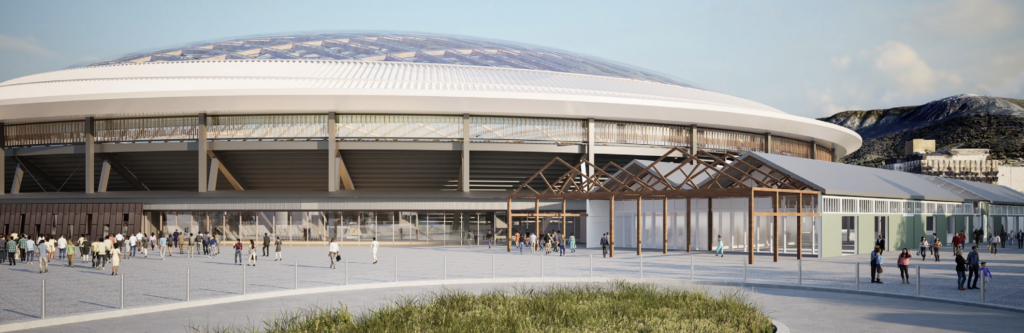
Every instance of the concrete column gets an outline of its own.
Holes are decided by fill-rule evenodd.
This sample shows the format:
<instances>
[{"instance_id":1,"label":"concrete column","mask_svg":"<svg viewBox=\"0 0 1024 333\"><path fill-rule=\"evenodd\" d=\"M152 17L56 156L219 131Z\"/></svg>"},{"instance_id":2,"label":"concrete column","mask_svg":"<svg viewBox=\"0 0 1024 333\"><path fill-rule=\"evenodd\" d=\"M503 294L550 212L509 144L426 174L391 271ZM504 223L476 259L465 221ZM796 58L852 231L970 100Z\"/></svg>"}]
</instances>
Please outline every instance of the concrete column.
<instances>
[{"instance_id":1,"label":"concrete column","mask_svg":"<svg viewBox=\"0 0 1024 333\"><path fill-rule=\"evenodd\" d=\"M4 188L7 188L5 183L6 179L5 156L6 152L3 148L6 146L5 141L5 124L0 122L0 196L5 194Z\"/></svg>"},{"instance_id":2,"label":"concrete column","mask_svg":"<svg viewBox=\"0 0 1024 333\"><path fill-rule=\"evenodd\" d=\"M831 149L832 157L832 162L839 162L839 155L838 157L834 148Z\"/></svg>"},{"instance_id":3,"label":"concrete column","mask_svg":"<svg viewBox=\"0 0 1024 333\"><path fill-rule=\"evenodd\" d=\"M765 142L765 146L764 147L765 153L772 153L773 146L773 142L772 135L769 133L765 133L765 139L764 137Z\"/></svg>"},{"instance_id":4,"label":"concrete column","mask_svg":"<svg viewBox=\"0 0 1024 333\"><path fill-rule=\"evenodd\" d=\"M697 153L698 140L697 133L697 126L695 125L690 127L691 135L690 154L695 156Z\"/></svg>"},{"instance_id":5,"label":"concrete column","mask_svg":"<svg viewBox=\"0 0 1024 333\"><path fill-rule=\"evenodd\" d=\"M328 167L329 184L328 188L329 192L336 192L339 188L338 167L336 159L336 155L338 154L336 135L337 121L336 112L329 112L327 122L327 132L328 154L328 158L329 162Z\"/></svg>"},{"instance_id":6,"label":"concrete column","mask_svg":"<svg viewBox=\"0 0 1024 333\"><path fill-rule=\"evenodd\" d=\"M94 118L88 117L85 122L85 189L86 193L94 193L95 189L95 149L94 126Z\"/></svg>"},{"instance_id":7,"label":"concrete column","mask_svg":"<svg viewBox=\"0 0 1024 333\"><path fill-rule=\"evenodd\" d=\"M589 118L587 124L587 160L592 164L596 165L595 157L595 153L596 127L596 122L594 118ZM585 171L588 177L594 175L595 171L593 167L587 166Z\"/></svg>"},{"instance_id":8,"label":"concrete column","mask_svg":"<svg viewBox=\"0 0 1024 333\"><path fill-rule=\"evenodd\" d=\"M198 192L208 192L207 165L208 151L206 113L199 113L197 121L197 139L198 161Z\"/></svg>"},{"instance_id":9,"label":"concrete column","mask_svg":"<svg viewBox=\"0 0 1024 333\"><path fill-rule=\"evenodd\" d=\"M817 146L815 142L813 141L811 141L811 159L813 160L817 160Z\"/></svg>"},{"instance_id":10,"label":"concrete column","mask_svg":"<svg viewBox=\"0 0 1024 333\"><path fill-rule=\"evenodd\" d=\"M97 187L97 192L102 193L107 192L107 188L108 186L111 168L109 161L105 160L102 162L99 183Z\"/></svg>"},{"instance_id":11,"label":"concrete column","mask_svg":"<svg viewBox=\"0 0 1024 333\"><path fill-rule=\"evenodd\" d=\"M463 114L463 126L462 130L463 134L462 153L459 182L459 191L464 192L470 192L470 116L467 114Z\"/></svg>"},{"instance_id":12,"label":"concrete column","mask_svg":"<svg viewBox=\"0 0 1024 333\"><path fill-rule=\"evenodd\" d=\"M24 170L20 162L16 166L15 172L12 179L12 183L10 191L11 194L19 194L20 192L21 184L24 177Z\"/></svg>"}]
</instances>

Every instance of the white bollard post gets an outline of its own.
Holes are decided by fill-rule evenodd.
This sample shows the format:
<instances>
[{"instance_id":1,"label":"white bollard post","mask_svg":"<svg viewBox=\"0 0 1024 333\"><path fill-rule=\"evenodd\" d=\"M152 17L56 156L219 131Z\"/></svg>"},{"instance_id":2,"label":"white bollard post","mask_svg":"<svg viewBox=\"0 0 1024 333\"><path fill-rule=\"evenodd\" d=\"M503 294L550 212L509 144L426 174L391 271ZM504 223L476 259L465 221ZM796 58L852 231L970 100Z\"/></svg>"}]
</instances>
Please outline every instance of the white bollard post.
<instances>
[{"instance_id":1,"label":"white bollard post","mask_svg":"<svg viewBox=\"0 0 1024 333\"><path fill-rule=\"evenodd\" d=\"M798 285L802 285L802 260L799 260L798 263Z\"/></svg>"},{"instance_id":2,"label":"white bollard post","mask_svg":"<svg viewBox=\"0 0 1024 333\"><path fill-rule=\"evenodd\" d=\"M399 265L398 262L398 258L396 255L395 261L394 280L396 282L398 282L398 269Z\"/></svg>"},{"instance_id":3,"label":"white bollard post","mask_svg":"<svg viewBox=\"0 0 1024 333\"><path fill-rule=\"evenodd\" d=\"M692 255L689 257L691 258L690 262L691 260L690 280L693 281L694 281L694 256Z\"/></svg>"},{"instance_id":4,"label":"white bollard post","mask_svg":"<svg viewBox=\"0 0 1024 333\"><path fill-rule=\"evenodd\" d=\"M640 259L640 279L642 279L644 278L643 269L643 257L641 254Z\"/></svg>"},{"instance_id":5,"label":"white bollard post","mask_svg":"<svg viewBox=\"0 0 1024 333\"><path fill-rule=\"evenodd\" d=\"M42 280L41 304L41 319L45 319L45 306L46 302L45 295L45 288L46 290L45 284L45 280Z\"/></svg>"},{"instance_id":6,"label":"white bollard post","mask_svg":"<svg viewBox=\"0 0 1024 333\"><path fill-rule=\"evenodd\" d=\"M443 259L444 260L443 265L443 280L446 280L447 278L447 256L445 255Z\"/></svg>"},{"instance_id":7,"label":"white bollard post","mask_svg":"<svg viewBox=\"0 0 1024 333\"><path fill-rule=\"evenodd\" d=\"M294 288L292 289L298 289L298 279L297 281L298 273L298 269L297 260L294 264Z\"/></svg>"},{"instance_id":8,"label":"white bollard post","mask_svg":"<svg viewBox=\"0 0 1024 333\"><path fill-rule=\"evenodd\" d=\"M124 309L124 275L120 275L121 279L121 298L120 309Z\"/></svg>"},{"instance_id":9,"label":"white bollard post","mask_svg":"<svg viewBox=\"0 0 1024 333\"><path fill-rule=\"evenodd\" d=\"M859 261L856 265L855 270L855 289L859 291L859 278L860 264Z\"/></svg>"},{"instance_id":10,"label":"white bollard post","mask_svg":"<svg viewBox=\"0 0 1024 333\"><path fill-rule=\"evenodd\" d=\"M590 254L590 278L593 278L593 261L594 255L592 254Z\"/></svg>"},{"instance_id":11,"label":"white bollard post","mask_svg":"<svg viewBox=\"0 0 1024 333\"><path fill-rule=\"evenodd\" d=\"M916 287L917 293L916 291L917 296L920 296L920 284L921 286L920 279L920 267L919 264L916 268L916 272L917 278Z\"/></svg>"},{"instance_id":12,"label":"white bollard post","mask_svg":"<svg viewBox=\"0 0 1024 333\"><path fill-rule=\"evenodd\" d=\"M190 301L190 269L187 269L186 280L186 301Z\"/></svg>"}]
</instances>

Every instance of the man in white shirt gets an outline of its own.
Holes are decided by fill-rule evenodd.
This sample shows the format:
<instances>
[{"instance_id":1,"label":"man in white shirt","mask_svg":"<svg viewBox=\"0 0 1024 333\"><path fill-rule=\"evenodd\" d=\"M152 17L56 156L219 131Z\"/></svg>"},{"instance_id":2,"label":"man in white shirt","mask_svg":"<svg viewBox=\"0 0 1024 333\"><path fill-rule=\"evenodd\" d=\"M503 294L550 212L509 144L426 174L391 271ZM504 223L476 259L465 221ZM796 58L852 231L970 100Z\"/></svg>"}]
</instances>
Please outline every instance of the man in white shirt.
<instances>
[{"instance_id":1,"label":"man in white shirt","mask_svg":"<svg viewBox=\"0 0 1024 333\"><path fill-rule=\"evenodd\" d=\"M130 247L130 253L126 253L126 256L129 256L134 257L135 255L137 243L137 239L135 235L131 235L129 239L128 240L128 244Z\"/></svg>"},{"instance_id":2,"label":"man in white shirt","mask_svg":"<svg viewBox=\"0 0 1024 333\"><path fill-rule=\"evenodd\" d=\"M61 235L57 242L58 254L58 259L65 259L66 257L66 251L67 241L63 235Z\"/></svg>"},{"instance_id":3,"label":"man in white shirt","mask_svg":"<svg viewBox=\"0 0 1024 333\"><path fill-rule=\"evenodd\" d=\"M370 245L373 260L373 264L376 264L378 260L377 257L377 252L379 247L379 243L376 238L377 237L373 237L373 239Z\"/></svg>"},{"instance_id":4,"label":"man in white shirt","mask_svg":"<svg viewBox=\"0 0 1024 333\"><path fill-rule=\"evenodd\" d=\"M537 239L537 235L534 233L533 232L530 236L530 242L531 252L536 252L537 246L536 248L538 237Z\"/></svg>"},{"instance_id":5,"label":"man in white shirt","mask_svg":"<svg viewBox=\"0 0 1024 333\"><path fill-rule=\"evenodd\" d=\"M335 269L335 264L336 258L338 255L339 248L337 243L336 243L334 238L331 238L329 245L329 250L330 268Z\"/></svg>"}]
</instances>

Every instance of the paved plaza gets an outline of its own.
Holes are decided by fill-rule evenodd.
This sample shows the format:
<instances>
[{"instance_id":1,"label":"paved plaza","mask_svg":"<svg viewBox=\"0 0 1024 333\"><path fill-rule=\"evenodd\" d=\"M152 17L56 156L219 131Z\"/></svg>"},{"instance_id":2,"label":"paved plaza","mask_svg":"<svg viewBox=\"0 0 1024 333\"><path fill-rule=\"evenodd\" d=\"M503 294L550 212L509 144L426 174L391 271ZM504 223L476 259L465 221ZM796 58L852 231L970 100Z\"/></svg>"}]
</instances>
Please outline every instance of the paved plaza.
<instances>
[{"instance_id":1,"label":"paved plaza","mask_svg":"<svg viewBox=\"0 0 1024 333\"><path fill-rule=\"evenodd\" d=\"M600 250L580 249L563 257L533 253L506 253L503 247L469 246L429 247L394 247L382 244L377 265L372 264L368 247L343 247L337 269L329 269L326 246L285 246L283 263L263 256L254 268L233 264L233 250L226 248L215 258L200 256L189 258L176 254L163 260L155 256L122 260L121 271L124 276L124 307L129 308L172 303L240 295L258 293L303 288L391 282L396 278L401 281L461 279L564 277L601 277L642 278L689 280L693 261L693 278L698 281L739 282L743 281L745 253L728 254L723 258L704 252L662 254L654 250L646 250L642 265L634 250L618 249L616 258L602 259ZM0 324L39 320L41 313L41 280L46 279L46 318L120 309L121 305L121 277L110 276L110 266L103 272L78 263L72 269L54 259L48 274L38 274L38 265L1 266L0 274L5 290L0 296ZM916 294L916 285L900 284L894 252L885 252L886 268L882 285L869 283L867 257L863 255L824 259L807 257L803 263L803 286L854 291L856 263L862 262L859 290L911 296ZM1008 247L995 256L982 251L982 260L987 261L995 276L985 297L985 303L1024 309L1024 251ZM921 270L921 296L966 302L980 302L979 291L957 291L952 251L945 251L942 262L915 260L911 262L911 273ZM755 265L746 266L747 281L751 283L795 286L800 283L796 257L783 255L778 263L772 263L770 255L757 255Z\"/></svg>"}]
</instances>

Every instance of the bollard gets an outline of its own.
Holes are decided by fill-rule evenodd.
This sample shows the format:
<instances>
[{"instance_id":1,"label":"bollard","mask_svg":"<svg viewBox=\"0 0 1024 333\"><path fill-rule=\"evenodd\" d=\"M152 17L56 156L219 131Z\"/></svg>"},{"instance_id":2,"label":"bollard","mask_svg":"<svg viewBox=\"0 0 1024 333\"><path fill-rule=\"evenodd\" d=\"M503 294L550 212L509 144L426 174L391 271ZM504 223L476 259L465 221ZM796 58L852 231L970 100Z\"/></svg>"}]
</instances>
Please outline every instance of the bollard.
<instances>
[{"instance_id":1,"label":"bollard","mask_svg":"<svg viewBox=\"0 0 1024 333\"><path fill-rule=\"evenodd\" d=\"M593 278L593 254L590 254L590 278Z\"/></svg>"},{"instance_id":2,"label":"bollard","mask_svg":"<svg viewBox=\"0 0 1024 333\"><path fill-rule=\"evenodd\" d=\"M298 279L297 281L298 273L298 269L297 260L294 265L294 289L298 289Z\"/></svg>"},{"instance_id":3,"label":"bollard","mask_svg":"<svg viewBox=\"0 0 1024 333\"><path fill-rule=\"evenodd\" d=\"M855 270L855 289L859 291L859 278L860 264L859 261L856 265Z\"/></svg>"},{"instance_id":4,"label":"bollard","mask_svg":"<svg viewBox=\"0 0 1024 333\"><path fill-rule=\"evenodd\" d=\"M917 280L916 285L916 290L917 296L920 296L920 284L921 286L920 279L920 266L917 266L916 269Z\"/></svg>"},{"instance_id":5,"label":"bollard","mask_svg":"<svg viewBox=\"0 0 1024 333\"><path fill-rule=\"evenodd\" d=\"M124 309L124 275L120 275L121 279L121 298L120 309Z\"/></svg>"},{"instance_id":6,"label":"bollard","mask_svg":"<svg viewBox=\"0 0 1024 333\"><path fill-rule=\"evenodd\" d=\"M694 279L694 258L692 254L690 257L691 258L690 262L691 260L690 280L693 281Z\"/></svg>"},{"instance_id":7,"label":"bollard","mask_svg":"<svg viewBox=\"0 0 1024 333\"><path fill-rule=\"evenodd\" d=\"M446 280L447 278L447 256L445 255L443 259L443 280Z\"/></svg>"},{"instance_id":8,"label":"bollard","mask_svg":"<svg viewBox=\"0 0 1024 333\"><path fill-rule=\"evenodd\" d=\"M348 260L346 257L345 262L345 285L348 285L348 278L349 274L348 265Z\"/></svg>"},{"instance_id":9,"label":"bollard","mask_svg":"<svg viewBox=\"0 0 1024 333\"><path fill-rule=\"evenodd\" d=\"M744 262L743 271L743 282L744 284L747 283L747 268L748 260L744 259L743 262Z\"/></svg>"},{"instance_id":10,"label":"bollard","mask_svg":"<svg viewBox=\"0 0 1024 333\"><path fill-rule=\"evenodd\" d=\"M640 279L643 279L644 275L643 272L643 257L641 254L640 259Z\"/></svg>"},{"instance_id":11,"label":"bollard","mask_svg":"<svg viewBox=\"0 0 1024 333\"><path fill-rule=\"evenodd\" d=\"M395 262L394 279L395 283L399 281L398 276L398 269L399 265L398 262L398 258L396 255Z\"/></svg>"},{"instance_id":12,"label":"bollard","mask_svg":"<svg viewBox=\"0 0 1024 333\"><path fill-rule=\"evenodd\" d=\"M186 301L190 301L190 269L187 269L186 280Z\"/></svg>"},{"instance_id":13,"label":"bollard","mask_svg":"<svg viewBox=\"0 0 1024 333\"><path fill-rule=\"evenodd\" d=\"M798 262L798 285L802 285L802 260L801 260L799 261Z\"/></svg>"},{"instance_id":14,"label":"bollard","mask_svg":"<svg viewBox=\"0 0 1024 333\"><path fill-rule=\"evenodd\" d=\"M985 302L986 285L985 280L984 273L980 273L979 275L982 275L981 280L980 300L983 305ZM979 272L981 272L980 269Z\"/></svg>"},{"instance_id":15,"label":"bollard","mask_svg":"<svg viewBox=\"0 0 1024 333\"><path fill-rule=\"evenodd\" d=\"M41 304L41 319L45 319L45 306L46 302L45 295L45 280L42 280Z\"/></svg>"}]
</instances>

